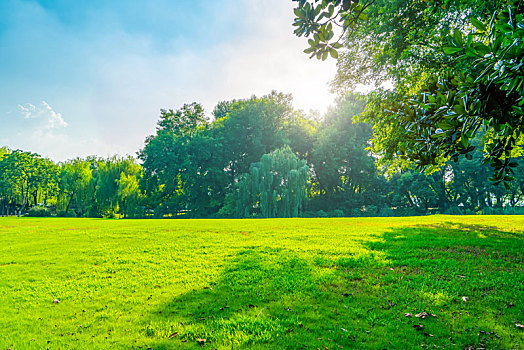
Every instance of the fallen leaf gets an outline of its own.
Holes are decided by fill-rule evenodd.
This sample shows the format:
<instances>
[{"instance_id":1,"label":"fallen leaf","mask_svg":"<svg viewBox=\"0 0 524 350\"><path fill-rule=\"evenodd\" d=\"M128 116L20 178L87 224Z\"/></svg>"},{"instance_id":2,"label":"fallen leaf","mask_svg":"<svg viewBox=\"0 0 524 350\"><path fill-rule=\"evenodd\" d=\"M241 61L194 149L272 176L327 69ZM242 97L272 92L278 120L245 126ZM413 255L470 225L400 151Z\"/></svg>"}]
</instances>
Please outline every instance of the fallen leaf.
<instances>
[{"instance_id":1,"label":"fallen leaf","mask_svg":"<svg viewBox=\"0 0 524 350\"><path fill-rule=\"evenodd\" d=\"M524 325L517 323L516 322L516 327L519 329L524 329Z\"/></svg>"},{"instance_id":2,"label":"fallen leaf","mask_svg":"<svg viewBox=\"0 0 524 350\"><path fill-rule=\"evenodd\" d=\"M416 315L415 316L415 317L424 319L430 315L425 312L422 312Z\"/></svg>"},{"instance_id":3,"label":"fallen leaf","mask_svg":"<svg viewBox=\"0 0 524 350\"><path fill-rule=\"evenodd\" d=\"M421 325L413 325L413 329L414 328L418 330L420 330L425 326Z\"/></svg>"},{"instance_id":4,"label":"fallen leaf","mask_svg":"<svg viewBox=\"0 0 524 350\"><path fill-rule=\"evenodd\" d=\"M404 316L407 317L412 317L412 314L409 313L405 313Z\"/></svg>"},{"instance_id":5,"label":"fallen leaf","mask_svg":"<svg viewBox=\"0 0 524 350\"><path fill-rule=\"evenodd\" d=\"M197 341L198 343L202 345L203 344L207 342L207 339L202 338L198 338Z\"/></svg>"},{"instance_id":6,"label":"fallen leaf","mask_svg":"<svg viewBox=\"0 0 524 350\"><path fill-rule=\"evenodd\" d=\"M60 300L56 299L55 300L54 298L53 303L56 304L60 303Z\"/></svg>"},{"instance_id":7,"label":"fallen leaf","mask_svg":"<svg viewBox=\"0 0 524 350\"><path fill-rule=\"evenodd\" d=\"M462 300L465 302L469 301L469 297L465 296L464 297L463 295Z\"/></svg>"},{"instance_id":8,"label":"fallen leaf","mask_svg":"<svg viewBox=\"0 0 524 350\"><path fill-rule=\"evenodd\" d=\"M177 336L178 334L178 332L175 332L168 337L171 338L172 338Z\"/></svg>"}]
</instances>

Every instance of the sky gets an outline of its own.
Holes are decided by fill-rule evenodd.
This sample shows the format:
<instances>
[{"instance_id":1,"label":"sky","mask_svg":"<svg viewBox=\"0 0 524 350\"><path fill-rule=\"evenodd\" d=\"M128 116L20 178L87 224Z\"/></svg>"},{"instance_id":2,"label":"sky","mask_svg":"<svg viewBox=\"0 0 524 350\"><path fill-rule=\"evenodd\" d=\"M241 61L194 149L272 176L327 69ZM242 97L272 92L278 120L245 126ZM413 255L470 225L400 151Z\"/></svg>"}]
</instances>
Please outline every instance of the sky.
<instances>
[{"instance_id":1,"label":"sky","mask_svg":"<svg viewBox=\"0 0 524 350\"><path fill-rule=\"evenodd\" d=\"M306 40L293 35L293 2L289 0L111 0L0 0L0 145L38 153L57 161L86 156L134 155L143 147L145 138L154 133L160 109L178 109L185 103L201 102L209 116L219 101L266 95L273 90L293 94L295 109L324 111L334 100L328 85L336 73L336 62L331 59L324 62L309 58L302 52L307 46Z\"/></svg>"}]
</instances>

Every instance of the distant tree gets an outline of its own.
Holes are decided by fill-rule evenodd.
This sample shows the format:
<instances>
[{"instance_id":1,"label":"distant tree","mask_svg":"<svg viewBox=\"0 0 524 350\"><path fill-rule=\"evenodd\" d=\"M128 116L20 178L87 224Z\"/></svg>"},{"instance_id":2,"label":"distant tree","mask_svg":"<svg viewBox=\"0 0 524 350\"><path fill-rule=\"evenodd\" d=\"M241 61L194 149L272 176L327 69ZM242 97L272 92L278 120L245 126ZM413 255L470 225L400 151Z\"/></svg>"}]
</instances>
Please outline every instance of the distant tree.
<instances>
[{"instance_id":1,"label":"distant tree","mask_svg":"<svg viewBox=\"0 0 524 350\"><path fill-rule=\"evenodd\" d=\"M319 205L325 210L346 209L359 208L367 204L380 206L382 200L378 192L380 188L378 184L380 180L375 165L374 159L367 149L369 145L368 141L371 135L371 127L363 123L355 123L356 116L364 110L365 100L361 97L354 95L349 95L338 101L338 105L327 113L317 133L310 158L313 172L313 184L312 203L316 210L320 209Z\"/></svg>"},{"instance_id":2,"label":"distant tree","mask_svg":"<svg viewBox=\"0 0 524 350\"><path fill-rule=\"evenodd\" d=\"M40 204L46 204L49 197L56 195L57 189L57 167L52 161L41 157L37 154L20 150L10 151L4 148L0 157L0 190L2 193L0 197L4 207L3 212L12 212L15 208L20 211L24 211L30 207Z\"/></svg>"},{"instance_id":3,"label":"distant tree","mask_svg":"<svg viewBox=\"0 0 524 350\"><path fill-rule=\"evenodd\" d=\"M66 216L74 203L77 216L82 216L94 202L94 198L95 190L90 186L92 179L91 162L78 158L64 162L60 166L60 181L59 185L65 204L64 213L65 211Z\"/></svg>"},{"instance_id":4,"label":"distant tree","mask_svg":"<svg viewBox=\"0 0 524 350\"><path fill-rule=\"evenodd\" d=\"M216 161L216 145L208 131L209 125L205 118L203 108L198 104L194 103L189 105L185 105L179 110L162 111L156 134L147 138L145 147L139 152L139 158L143 163L144 175L141 186L150 200L150 205L165 212L176 213L189 210L195 212L201 212L203 207L202 202L208 198L207 184L209 172L210 162Z\"/></svg>"},{"instance_id":5,"label":"distant tree","mask_svg":"<svg viewBox=\"0 0 524 350\"><path fill-rule=\"evenodd\" d=\"M238 175L248 172L251 164L260 160L261 156L283 146L285 142L284 122L292 117L291 96L279 93L274 92L261 98L253 97L247 100L238 101L232 104L226 117L217 121L213 126L213 137L220 146L221 157L232 182Z\"/></svg>"},{"instance_id":6,"label":"distant tree","mask_svg":"<svg viewBox=\"0 0 524 350\"><path fill-rule=\"evenodd\" d=\"M262 156L260 161L252 164L249 173L242 176L239 185L238 215L248 217L258 209L262 217L297 217L300 213L306 198L306 187L309 175L309 168L304 160L298 158L288 145Z\"/></svg>"}]
</instances>

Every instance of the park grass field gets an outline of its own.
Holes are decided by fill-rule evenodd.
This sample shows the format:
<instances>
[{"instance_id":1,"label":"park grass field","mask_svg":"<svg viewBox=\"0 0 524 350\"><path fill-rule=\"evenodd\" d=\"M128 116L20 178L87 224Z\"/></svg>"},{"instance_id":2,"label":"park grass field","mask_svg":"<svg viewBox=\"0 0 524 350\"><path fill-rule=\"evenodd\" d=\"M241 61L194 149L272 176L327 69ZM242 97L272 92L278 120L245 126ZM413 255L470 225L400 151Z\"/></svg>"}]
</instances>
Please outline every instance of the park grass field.
<instances>
[{"instance_id":1,"label":"park grass field","mask_svg":"<svg viewBox=\"0 0 524 350\"><path fill-rule=\"evenodd\" d=\"M137 220L0 218L0 349L99 349L118 348L165 349L178 348L333 349L352 348L363 349L458 348L518 349L524 347L524 330L517 326L524 323L524 216L432 216L408 218L262 219L258 220Z\"/></svg>"}]
</instances>

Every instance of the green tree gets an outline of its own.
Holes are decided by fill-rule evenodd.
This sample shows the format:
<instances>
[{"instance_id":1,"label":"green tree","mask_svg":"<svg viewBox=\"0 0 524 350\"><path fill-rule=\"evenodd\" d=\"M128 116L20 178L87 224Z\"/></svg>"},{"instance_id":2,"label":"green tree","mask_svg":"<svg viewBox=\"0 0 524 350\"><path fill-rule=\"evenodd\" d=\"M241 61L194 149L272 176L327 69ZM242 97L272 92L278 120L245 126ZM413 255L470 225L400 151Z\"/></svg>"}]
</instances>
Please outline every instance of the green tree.
<instances>
[{"instance_id":1,"label":"green tree","mask_svg":"<svg viewBox=\"0 0 524 350\"><path fill-rule=\"evenodd\" d=\"M90 186L92 179L91 163L89 161L78 158L66 161L60 165L60 181L59 183L64 211L67 216L70 209L74 206L76 215L81 216L86 213L94 201L94 189Z\"/></svg>"},{"instance_id":2,"label":"green tree","mask_svg":"<svg viewBox=\"0 0 524 350\"><path fill-rule=\"evenodd\" d=\"M299 216L306 198L306 187L309 175L309 168L304 160L300 160L288 145L262 156L260 161L252 164L249 173L242 176L239 185L239 199L237 203L237 211L240 216L248 217L255 213L259 212L262 217L295 217Z\"/></svg>"},{"instance_id":3,"label":"green tree","mask_svg":"<svg viewBox=\"0 0 524 350\"><path fill-rule=\"evenodd\" d=\"M492 0L488 1L465 0L417 1L413 0L319 1L298 0L295 23L297 35L312 36L307 52L325 59L329 51L336 58L342 45L333 33L333 23L341 24L343 30L344 50L338 62L339 71L333 85L340 90L353 89L357 83L390 81L394 87L390 90L377 91L368 107L367 120L374 124L374 151L381 159L381 164L388 167L404 167L408 164L415 164L422 169L432 169L445 163L447 159L457 160L460 155L472 152L476 148L470 142L482 126L488 129L489 138L480 146L495 171L492 180L496 182L509 182L516 163L510 159L519 155L522 148L522 126L524 122L521 102L524 89L522 68L523 4L519 1Z\"/></svg>"},{"instance_id":4,"label":"green tree","mask_svg":"<svg viewBox=\"0 0 524 350\"><path fill-rule=\"evenodd\" d=\"M369 125L362 123L355 123L354 118L364 110L365 100L359 95L349 95L338 100L338 105L327 113L318 131L313 147L311 159L313 178L312 202L310 206L313 210L331 210L342 209L349 213L353 209L360 208L365 205L373 205L380 206L382 200L378 184L381 180L378 175L373 158L367 149L369 145L368 141L371 135L371 129Z\"/></svg>"}]
</instances>

